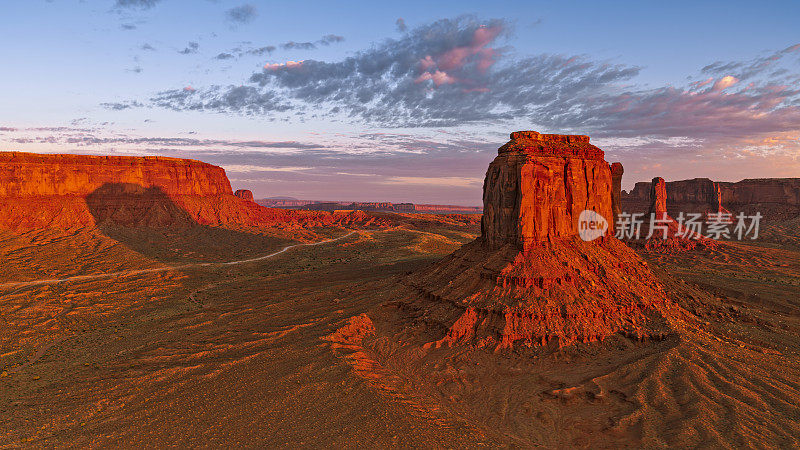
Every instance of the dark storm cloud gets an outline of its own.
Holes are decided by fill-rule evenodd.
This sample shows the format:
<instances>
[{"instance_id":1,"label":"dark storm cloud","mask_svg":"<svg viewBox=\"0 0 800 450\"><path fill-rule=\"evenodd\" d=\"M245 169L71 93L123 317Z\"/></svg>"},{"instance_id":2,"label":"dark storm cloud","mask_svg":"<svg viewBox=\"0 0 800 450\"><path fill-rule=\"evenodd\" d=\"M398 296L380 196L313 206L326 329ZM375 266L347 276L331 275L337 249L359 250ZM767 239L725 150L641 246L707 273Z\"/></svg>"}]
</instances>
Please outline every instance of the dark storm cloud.
<instances>
[{"instance_id":1,"label":"dark storm cloud","mask_svg":"<svg viewBox=\"0 0 800 450\"><path fill-rule=\"evenodd\" d=\"M180 51L178 51L178 53L183 54L188 54L197 53L197 52L199 48L199 43L195 42L189 42L187 46L187 47Z\"/></svg>"},{"instance_id":2,"label":"dark storm cloud","mask_svg":"<svg viewBox=\"0 0 800 450\"><path fill-rule=\"evenodd\" d=\"M233 22L240 23L248 23L254 20L257 15L257 10L253 5L249 4L245 4L240 6L232 8L227 10L225 14L227 19Z\"/></svg>"}]
</instances>

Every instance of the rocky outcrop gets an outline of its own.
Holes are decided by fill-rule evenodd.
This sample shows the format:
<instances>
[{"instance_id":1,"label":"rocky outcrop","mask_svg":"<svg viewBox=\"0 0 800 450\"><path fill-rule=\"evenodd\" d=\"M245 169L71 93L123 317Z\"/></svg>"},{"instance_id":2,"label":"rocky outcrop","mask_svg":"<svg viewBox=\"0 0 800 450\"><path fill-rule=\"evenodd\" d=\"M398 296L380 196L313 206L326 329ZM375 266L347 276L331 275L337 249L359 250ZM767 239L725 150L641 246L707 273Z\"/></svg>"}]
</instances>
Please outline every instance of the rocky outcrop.
<instances>
[{"instance_id":1,"label":"rocky outcrop","mask_svg":"<svg viewBox=\"0 0 800 450\"><path fill-rule=\"evenodd\" d=\"M138 185L145 188L156 187L167 195L174 196L186 195L199 196L232 195L231 186L222 168L194 160L159 157L94 156L0 152L0 197L26 197L60 195L87 195L107 184L123 184Z\"/></svg>"},{"instance_id":2,"label":"rocky outcrop","mask_svg":"<svg viewBox=\"0 0 800 450\"><path fill-rule=\"evenodd\" d=\"M665 215L667 211L667 195L665 182L663 178L655 177L651 183L650 193L649 198L650 204L648 212L650 214L654 214L658 217Z\"/></svg>"},{"instance_id":3,"label":"rocky outcrop","mask_svg":"<svg viewBox=\"0 0 800 450\"><path fill-rule=\"evenodd\" d=\"M748 179L737 182L716 182L706 178L695 178L695 179L666 182L666 193L673 216L681 211L688 212L716 212L748 210L770 211L777 212L783 211L794 212L800 211L800 178ZM652 182L638 182L630 192L621 196L626 212L640 212L643 204L649 201Z\"/></svg>"},{"instance_id":4,"label":"rocky outcrop","mask_svg":"<svg viewBox=\"0 0 800 450\"><path fill-rule=\"evenodd\" d=\"M376 224L385 220L358 213L331 213L269 209L235 196L223 169L200 161L158 157L55 155L10 152L0 153L0 228L23 232L43 228L62 229L106 225L128 227L189 227L198 225L259 227L263 226L296 227L348 224Z\"/></svg>"},{"instance_id":5,"label":"rocky outcrop","mask_svg":"<svg viewBox=\"0 0 800 450\"><path fill-rule=\"evenodd\" d=\"M619 216L622 211L621 194L621 185L624 169L621 163L616 162L611 165L612 187L611 186L612 205L612 213L613 217L612 226L612 230L615 230L615 227L618 221Z\"/></svg>"},{"instance_id":6,"label":"rocky outcrop","mask_svg":"<svg viewBox=\"0 0 800 450\"><path fill-rule=\"evenodd\" d=\"M719 182L723 204L732 206L736 205L760 203L771 203L795 206L800 205L800 178L774 178L770 179L747 179L734 183Z\"/></svg>"},{"instance_id":7,"label":"rocky outcrop","mask_svg":"<svg viewBox=\"0 0 800 450\"><path fill-rule=\"evenodd\" d=\"M611 219L612 211L612 168L603 159L603 151L590 144L587 136L545 135L533 132L511 133L511 141L501 147L487 172L484 184L484 212L481 236L438 263L411 275L404 282L407 287L405 297L390 306L409 315L397 321L416 321L407 328L430 328L447 330L428 346L473 345L495 348L507 348L518 344L539 345L554 342L564 345L577 341L596 341L618 332L641 338L660 334L651 326L666 298L654 276L635 252L609 234L587 243L579 237L580 212L589 209Z\"/></svg>"},{"instance_id":8,"label":"rocky outcrop","mask_svg":"<svg viewBox=\"0 0 800 450\"><path fill-rule=\"evenodd\" d=\"M254 200L253 193L249 190L238 190L233 194L237 197L247 201L253 202Z\"/></svg>"},{"instance_id":9,"label":"rocky outcrop","mask_svg":"<svg viewBox=\"0 0 800 450\"><path fill-rule=\"evenodd\" d=\"M498 149L498 155L488 168L484 184L484 215L482 221L482 237L487 244L495 248L510 244L526 249L550 240L578 235L578 217L583 210L592 210L607 218L612 218L611 184L612 180L610 167L603 159L603 151L590 144L588 136L549 135L526 131L511 133L511 141Z\"/></svg>"}]
</instances>

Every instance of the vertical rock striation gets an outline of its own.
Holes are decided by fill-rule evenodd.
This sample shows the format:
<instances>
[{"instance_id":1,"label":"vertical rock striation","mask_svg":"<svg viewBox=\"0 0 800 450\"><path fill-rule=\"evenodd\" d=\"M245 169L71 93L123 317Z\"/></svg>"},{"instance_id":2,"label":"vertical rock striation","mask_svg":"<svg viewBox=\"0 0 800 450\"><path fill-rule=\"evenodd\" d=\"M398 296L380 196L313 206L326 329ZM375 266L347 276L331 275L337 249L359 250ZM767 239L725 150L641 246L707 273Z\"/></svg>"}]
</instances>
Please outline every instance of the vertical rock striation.
<instances>
[{"instance_id":1,"label":"vertical rock striation","mask_svg":"<svg viewBox=\"0 0 800 450\"><path fill-rule=\"evenodd\" d=\"M655 214L657 218L665 215L667 211L667 199L666 184L663 178L659 177L654 177L650 186L650 194L649 198L650 204L648 212L650 214Z\"/></svg>"},{"instance_id":2,"label":"vertical rock striation","mask_svg":"<svg viewBox=\"0 0 800 450\"><path fill-rule=\"evenodd\" d=\"M612 226L612 231L615 230L619 215L622 211L621 192L622 176L624 172L624 169L621 163L617 162L611 164L612 186L612 213L613 217Z\"/></svg>"},{"instance_id":3,"label":"vertical rock striation","mask_svg":"<svg viewBox=\"0 0 800 450\"><path fill-rule=\"evenodd\" d=\"M511 244L527 250L544 242L577 235L579 214L585 210L593 210L609 220L612 216L611 186L612 182L611 169L604 159L602 150L590 144L588 136L578 136L543 134L529 131L511 133L511 140L498 150L498 155L488 168L484 184L484 215L482 221L483 238L488 245L496 248L506 244Z\"/></svg>"}]
</instances>

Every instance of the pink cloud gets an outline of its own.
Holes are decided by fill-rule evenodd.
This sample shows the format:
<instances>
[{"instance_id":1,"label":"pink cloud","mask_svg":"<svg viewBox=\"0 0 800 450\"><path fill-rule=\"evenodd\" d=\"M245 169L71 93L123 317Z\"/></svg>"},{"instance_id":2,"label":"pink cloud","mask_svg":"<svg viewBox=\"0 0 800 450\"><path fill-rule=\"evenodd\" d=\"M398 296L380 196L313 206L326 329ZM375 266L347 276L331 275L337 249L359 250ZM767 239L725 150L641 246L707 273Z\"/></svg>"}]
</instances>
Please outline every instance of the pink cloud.
<instances>
[{"instance_id":1,"label":"pink cloud","mask_svg":"<svg viewBox=\"0 0 800 450\"><path fill-rule=\"evenodd\" d=\"M436 64L433 60L430 55L427 55L426 57L420 60L420 67L421 71L426 71L432 67L434 67Z\"/></svg>"},{"instance_id":2,"label":"pink cloud","mask_svg":"<svg viewBox=\"0 0 800 450\"><path fill-rule=\"evenodd\" d=\"M302 60L300 61L288 61L284 63L268 63L264 65L264 69L275 71L282 68L290 69L294 68L298 68L302 66L304 61Z\"/></svg>"},{"instance_id":3,"label":"pink cloud","mask_svg":"<svg viewBox=\"0 0 800 450\"><path fill-rule=\"evenodd\" d=\"M735 77L729 75L723 77L715 83L712 89L714 91L720 91L725 89L736 84L739 80Z\"/></svg>"},{"instance_id":4,"label":"pink cloud","mask_svg":"<svg viewBox=\"0 0 800 450\"><path fill-rule=\"evenodd\" d=\"M422 74L416 79L415 78L415 83L418 83L430 80L432 80L437 87L443 84L454 84L457 80L453 77L449 75L445 72L437 70L434 73L426 72Z\"/></svg>"},{"instance_id":5,"label":"pink cloud","mask_svg":"<svg viewBox=\"0 0 800 450\"><path fill-rule=\"evenodd\" d=\"M427 55L418 61L421 73L415 81L417 83L428 80L433 80L436 85L456 83L458 79L447 73L461 70L469 63L474 63L477 71L484 74L495 62L496 51L488 46L502 31L502 27L498 26L492 27L480 27L474 31L470 45L454 47L438 55Z\"/></svg>"}]
</instances>

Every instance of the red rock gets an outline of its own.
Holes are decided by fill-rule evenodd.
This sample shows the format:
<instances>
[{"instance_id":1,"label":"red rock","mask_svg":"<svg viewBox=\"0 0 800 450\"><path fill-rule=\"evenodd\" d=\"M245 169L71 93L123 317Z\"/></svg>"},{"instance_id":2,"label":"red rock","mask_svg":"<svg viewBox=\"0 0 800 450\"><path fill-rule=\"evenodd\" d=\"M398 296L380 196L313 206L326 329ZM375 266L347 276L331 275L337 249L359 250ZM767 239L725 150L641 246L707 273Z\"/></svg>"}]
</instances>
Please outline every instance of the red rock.
<instances>
[{"instance_id":1,"label":"red rock","mask_svg":"<svg viewBox=\"0 0 800 450\"><path fill-rule=\"evenodd\" d=\"M249 190L236 190L234 194L235 196L247 201L253 202L254 200L253 193Z\"/></svg>"},{"instance_id":2,"label":"red rock","mask_svg":"<svg viewBox=\"0 0 800 450\"><path fill-rule=\"evenodd\" d=\"M651 183L650 194L649 198L650 202L648 213L654 214L658 217L665 215L667 211L667 198L666 185L664 179L656 176Z\"/></svg>"},{"instance_id":3,"label":"red rock","mask_svg":"<svg viewBox=\"0 0 800 450\"><path fill-rule=\"evenodd\" d=\"M230 184L222 168L194 160L149 156L145 157L68 155L9 152L0 152L0 197L20 197L58 195L88 195L105 184L112 183L122 183L141 186L145 188L157 187L167 195L196 195L200 196L232 194Z\"/></svg>"},{"instance_id":4,"label":"red rock","mask_svg":"<svg viewBox=\"0 0 800 450\"><path fill-rule=\"evenodd\" d=\"M751 212L770 212L774 218L790 218L800 214L800 178L747 179L737 182L715 182L707 178L695 178L695 179L666 182L666 192L672 214L676 215L680 212L723 212L747 210ZM647 209L652 182L638 182L630 192L622 195L623 210L627 212L641 212Z\"/></svg>"},{"instance_id":5,"label":"red rock","mask_svg":"<svg viewBox=\"0 0 800 450\"><path fill-rule=\"evenodd\" d=\"M581 210L591 209L610 219L612 212L612 168L602 159L603 151L590 144L587 136L542 135L534 132L519 132L511 134L512 140L499 149L498 155L489 167L484 184L484 214L481 236L441 261L409 276L404 282L408 288L405 298L386 306L399 311L410 311L435 330L440 326L448 331L440 339L430 342L429 346L464 345L510 347L518 344L539 345L554 341L562 345L600 340L618 332L633 336L647 336L650 321L667 302L664 292L644 262L632 249L609 234L587 243L579 237L578 220ZM621 176L621 165L613 171Z\"/></svg>"},{"instance_id":6,"label":"red rock","mask_svg":"<svg viewBox=\"0 0 800 450\"><path fill-rule=\"evenodd\" d=\"M611 186L612 203L612 211L613 219L611 228L614 232L620 213L622 212L621 193L621 183L624 169L621 163L617 162L611 164L612 188Z\"/></svg>"},{"instance_id":7,"label":"red rock","mask_svg":"<svg viewBox=\"0 0 800 450\"><path fill-rule=\"evenodd\" d=\"M544 135L534 132L516 132L511 134L511 141L499 148L498 155L488 168L484 185L484 214L482 222L483 240L495 248L509 243L524 249L552 239L578 235L578 218L581 212L588 209L597 212L610 220L612 216L611 183L611 169L603 159L603 151L590 144L587 136Z\"/></svg>"},{"instance_id":8,"label":"red rock","mask_svg":"<svg viewBox=\"0 0 800 450\"><path fill-rule=\"evenodd\" d=\"M260 227L268 226L289 228L340 225L377 225L389 223L385 219L352 212L336 213L269 209L234 196L223 169L200 161L158 157L55 155L9 152L0 152L0 228L23 231L46 228L60 229L106 225L129 227L186 227L199 225Z\"/></svg>"}]
</instances>

